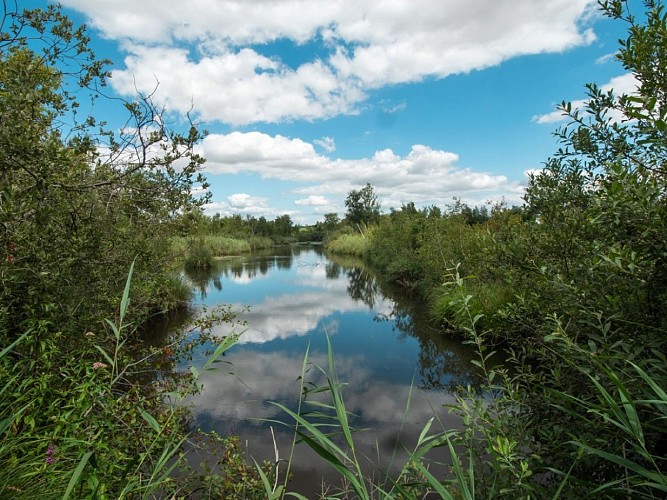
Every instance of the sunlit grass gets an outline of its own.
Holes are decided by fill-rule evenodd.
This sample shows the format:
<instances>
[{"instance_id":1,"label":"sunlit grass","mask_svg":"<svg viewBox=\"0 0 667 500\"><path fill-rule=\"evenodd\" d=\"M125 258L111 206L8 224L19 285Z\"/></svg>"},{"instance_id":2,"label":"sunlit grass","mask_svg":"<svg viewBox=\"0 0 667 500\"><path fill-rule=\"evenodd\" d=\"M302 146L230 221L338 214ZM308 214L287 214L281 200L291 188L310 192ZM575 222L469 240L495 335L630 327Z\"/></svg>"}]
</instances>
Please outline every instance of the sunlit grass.
<instances>
[{"instance_id":1,"label":"sunlit grass","mask_svg":"<svg viewBox=\"0 0 667 500\"><path fill-rule=\"evenodd\" d=\"M246 254L259 249L271 248L274 244L271 238L256 236L243 239L211 234L186 237L174 237L172 240L172 248L174 255L183 259L185 263L186 267L202 269L211 267L216 257Z\"/></svg>"},{"instance_id":2,"label":"sunlit grass","mask_svg":"<svg viewBox=\"0 0 667 500\"><path fill-rule=\"evenodd\" d=\"M369 245L369 238L362 234L342 234L325 244L325 249L335 254L351 255L359 257L363 257Z\"/></svg>"}]
</instances>

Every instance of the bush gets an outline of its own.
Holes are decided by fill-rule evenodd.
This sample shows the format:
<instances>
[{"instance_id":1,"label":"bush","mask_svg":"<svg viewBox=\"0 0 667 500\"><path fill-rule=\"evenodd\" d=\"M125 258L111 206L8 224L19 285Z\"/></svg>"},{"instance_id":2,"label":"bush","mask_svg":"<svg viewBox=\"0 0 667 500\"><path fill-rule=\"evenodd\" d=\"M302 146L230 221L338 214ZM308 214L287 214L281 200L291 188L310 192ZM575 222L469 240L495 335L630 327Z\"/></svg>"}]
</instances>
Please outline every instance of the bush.
<instances>
[{"instance_id":1,"label":"bush","mask_svg":"<svg viewBox=\"0 0 667 500\"><path fill-rule=\"evenodd\" d=\"M25 333L0 352L0 375L3 385L0 395L0 464L0 498L118 498L127 497L160 498L191 494L204 487L215 497L235 497L242 493L250 495L258 494L261 483L257 474L246 465L235 441L218 437L206 440L220 458L214 466L217 475L207 476L190 470L182 454L186 454L188 410L180 404L185 396L196 390L197 371L177 372L173 370L179 359L189 355L193 347L181 347L180 338L160 349L143 349L135 340L136 330L126 323L129 301L129 277L117 318L86 333L72 343L72 332L61 332L47 322ZM216 345L214 356L207 361L205 370L236 341L234 336L218 340L204 331L188 345ZM190 436L193 440L202 441L202 436ZM223 314L221 320L231 317Z\"/></svg>"},{"instance_id":2,"label":"bush","mask_svg":"<svg viewBox=\"0 0 667 500\"><path fill-rule=\"evenodd\" d=\"M339 254L350 255L359 257L363 257L367 250L369 243L369 239L367 236L360 234L341 234L325 244L325 249L335 254Z\"/></svg>"}]
</instances>

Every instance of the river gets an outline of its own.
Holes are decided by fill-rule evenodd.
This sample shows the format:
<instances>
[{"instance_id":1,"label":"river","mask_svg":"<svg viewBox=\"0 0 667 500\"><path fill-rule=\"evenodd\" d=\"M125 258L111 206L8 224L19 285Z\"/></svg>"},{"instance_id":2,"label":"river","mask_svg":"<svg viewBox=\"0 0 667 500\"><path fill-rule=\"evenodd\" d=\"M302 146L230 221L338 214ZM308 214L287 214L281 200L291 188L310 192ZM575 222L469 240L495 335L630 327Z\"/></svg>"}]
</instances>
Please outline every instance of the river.
<instances>
[{"instance_id":1,"label":"river","mask_svg":"<svg viewBox=\"0 0 667 500\"><path fill-rule=\"evenodd\" d=\"M205 430L240 436L243 450L258 461L275 459L276 446L281 459L289 457L293 434L288 428L268 420L289 421L288 415L270 402L278 402L293 410L297 410L301 389L300 374L307 351L309 366L327 367L327 338L331 343L338 379L346 384L343 394L347 409L354 414L350 421L355 428L362 429L355 434L357 452L367 474L382 482L385 472L395 473L405 461L404 447L411 448L430 417L436 417L435 430L458 427L461 423L444 405L454 402L453 387L471 382L473 353L460 339L448 338L432 326L420 305L384 284L358 261L326 256L320 247L286 246L250 255L219 260L213 270L186 275L195 290L194 311L227 303L239 312L238 319L246 323L234 327L236 332L243 332L238 343L224 357L224 362L201 376L202 392L190 400L195 425ZM292 460L290 489L312 497L320 491L322 480L340 485L340 480L328 465L303 444L298 444ZM311 368L306 380L320 385L324 381L318 369ZM225 323L213 329L215 335L227 335L233 327ZM204 361L203 348L190 362L200 366ZM444 470L446 466L433 463L431 471ZM445 456L433 455L432 460L446 460Z\"/></svg>"}]
</instances>

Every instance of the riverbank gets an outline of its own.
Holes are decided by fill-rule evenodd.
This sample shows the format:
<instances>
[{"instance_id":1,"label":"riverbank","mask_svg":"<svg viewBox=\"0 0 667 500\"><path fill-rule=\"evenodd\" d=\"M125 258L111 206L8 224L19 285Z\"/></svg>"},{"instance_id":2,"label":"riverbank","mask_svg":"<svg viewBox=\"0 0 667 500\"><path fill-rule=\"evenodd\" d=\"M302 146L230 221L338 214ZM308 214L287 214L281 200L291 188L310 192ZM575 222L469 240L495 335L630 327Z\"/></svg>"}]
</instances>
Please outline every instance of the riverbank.
<instances>
[{"instance_id":1,"label":"riverbank","mask_svg":"<svg viewBox=\"0 0 667 500\"><path fill-rule=\"evenodd\" d=\"M522 209L495 208L487 221L471 223L459 211L399 210L385 216L364 234L346 235L343 246L331 241L331 248L363 248L362 255L381 275L429 303L432 316L447 330L459 331L478 347L482 367L497 347L509 351L507 369L486 367L483 391L496 396L480 398L474 391L457 406L469 416L468 430L460 444L469 452L467 464L481 493L501 488L518 498L527 494L539 497L567 496L583 491L614 490L621 480L631 483L630 491L663 491L667 485L662 449L666 438L664 426L655 426L665 404L665 318L651 305L665 295L656 295L655 269L660 268L660 260L645 247L643 256L653 263L639 271L637 257L619 250L619 245L639 251L643 246L619 233L611 235L594 220L577 215L563 235L561 225L570 215L561 206L553 207L553 221L535 218L530 205ZM590 210L604 218L600 205ZM627 449L633 449L633 458L627 458ZM663 210L659 204L650 209Z\"/></svg>"}]
</instances>

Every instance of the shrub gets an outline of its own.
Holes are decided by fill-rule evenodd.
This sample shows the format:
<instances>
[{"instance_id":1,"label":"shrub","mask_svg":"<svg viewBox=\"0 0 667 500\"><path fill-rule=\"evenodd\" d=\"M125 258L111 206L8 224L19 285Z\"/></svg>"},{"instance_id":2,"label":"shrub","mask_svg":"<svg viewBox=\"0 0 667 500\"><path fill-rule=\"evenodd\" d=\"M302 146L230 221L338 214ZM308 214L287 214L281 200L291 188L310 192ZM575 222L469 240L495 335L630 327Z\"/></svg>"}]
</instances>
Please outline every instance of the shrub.
<instances>
[{"instance_id":1,"label":"shrub","mask_svg":"<svg viewBox=\"0 0 667 500\"><path fill-rule=\"evenodd\" d=\"M351 255L359 257L363 257L367 250L369 243L369 239L367 236L360 234L342 234L325 244L325 249L335 254L340 254Z\"/></svg>"}]
</instances>

